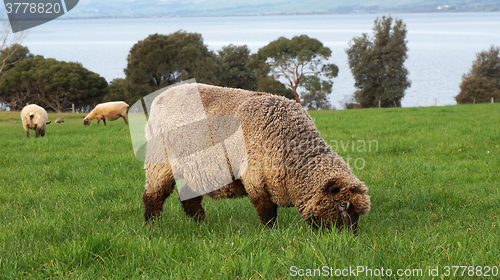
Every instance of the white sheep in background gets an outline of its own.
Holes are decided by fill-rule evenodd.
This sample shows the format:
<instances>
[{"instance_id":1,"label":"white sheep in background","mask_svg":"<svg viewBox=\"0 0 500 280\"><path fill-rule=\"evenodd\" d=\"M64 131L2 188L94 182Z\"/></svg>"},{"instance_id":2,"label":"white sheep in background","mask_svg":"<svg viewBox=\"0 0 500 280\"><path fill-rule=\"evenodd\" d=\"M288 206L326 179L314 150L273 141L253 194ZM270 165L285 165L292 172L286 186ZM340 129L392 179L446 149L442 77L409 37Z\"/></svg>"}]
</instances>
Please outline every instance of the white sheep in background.
<instances>
[{"instance_id":1,"label":"white sheep in background","mask_svg":"<svg viewBox=\"0 0 500 280\"><path fill-rule=\"evenodd\" d=\"M26 132L26 136L29 137L29 129L34 129L37 137L44 136L46 131L46 125L50 123L48 120L48 116L44 108L34 104L31 104L24 107L21 112L21 116L23 127Z\"/></svg>"},{"instance_id":2,"label":"white sheep in background","mask_svg":"<svg viewBox=\"0 0 500 280\"><path fill-rule=\"evenodd\" d=\"M111 121L117 120L118 118L122 117L127 125L128 124L127 117L126 118L127 109L129 106L128 104L122 101L117 101L113 102L110 102L98 104L84 119L84 125L89 125L93 119L97 119L98 125L101 119L106 126L106 120Z\"/></svg>"}]
</instances>

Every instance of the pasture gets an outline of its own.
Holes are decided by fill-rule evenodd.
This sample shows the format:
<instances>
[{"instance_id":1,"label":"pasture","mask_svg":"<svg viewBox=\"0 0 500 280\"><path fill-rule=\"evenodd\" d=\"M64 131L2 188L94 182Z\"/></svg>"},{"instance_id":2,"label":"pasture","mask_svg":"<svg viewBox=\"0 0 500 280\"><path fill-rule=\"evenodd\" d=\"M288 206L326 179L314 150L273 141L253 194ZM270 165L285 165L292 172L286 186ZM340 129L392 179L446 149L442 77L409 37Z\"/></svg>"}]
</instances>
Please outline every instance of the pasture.
<instances>
[{"instance_id":1,"label":"pasture","mask_svg":"<svg viewBox=\"0 0 500 280\"><path fill-rule=\"evenodd\" d=\"M26 139L18 112L0 112L0 279L257 279L307 278L312 279L339 274L355 279L378 274L380 278L460 279L466 276L499 275L500 253L500 104L477 104L457 106L310 112L324 139L349 163L354 172L369 188L372 206L367 216L361 217L358 236L332 230L316 231L303 221L294 208L279 208L276 228L270 231L260 224L258 216L247 198L234 200L204 201L207 217L206 221L197 223L184 216L176 192L166 200L162 217L148 228L144 224L141 198L145 180L142 163L134 157L128 127L121 119L104 125L94 122L88 127L83 125L82 115L50 114L46 137L35 139L34 132ZM60 115L66 120L60 125L53 122ZM455 269L451 266L468 266Z\"/></svg>"}]
</instances>

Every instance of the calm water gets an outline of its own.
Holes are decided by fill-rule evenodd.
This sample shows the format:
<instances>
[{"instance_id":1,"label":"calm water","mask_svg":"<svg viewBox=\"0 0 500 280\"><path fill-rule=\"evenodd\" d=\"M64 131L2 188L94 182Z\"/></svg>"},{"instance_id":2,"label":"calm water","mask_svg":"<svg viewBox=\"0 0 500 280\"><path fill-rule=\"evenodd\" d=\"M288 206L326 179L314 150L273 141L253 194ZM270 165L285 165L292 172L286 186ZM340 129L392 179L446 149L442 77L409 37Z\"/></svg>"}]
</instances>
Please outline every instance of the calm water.
<instances>
[{"instance_id":1,"label":"calm water","mask_svg":"<svg viewBox=\"0 0 500 280\"><path fill-rule=\"evenodd\" d=\"M348 66L345 51L351 39L364 33L371 34L374 21L378 15L310 15L308 16L270 16L236 17L108 19L76 20L56 20L30 30L24 42L33 53L66 61L77 61L90 70L98 73L109 81L115 78L124 77L123 70L126 66L126 59L129 51L135 43L153 33L168 34L181 29L202 34L205 43L211 50L217 50L231 43L237 45L246 44L254 52L281 36L290 38L297 35L306 34L321 41L333 51L331 61L340 67L339 76L334 79L334 90L331 96L332 104L339 108L339 103L354 92L353 79ZM467 72L475 58L475 54L493 45L500 46L500 13L460 13L458 14L396 14L392 16L401 19L407 24L409 55L406 65L410 72L411 86L402 102L404 107L423 106L433 106L436 98L438 105L456 104L454 98L458 93L462 75Z\"/></svg>"}]
</instances>

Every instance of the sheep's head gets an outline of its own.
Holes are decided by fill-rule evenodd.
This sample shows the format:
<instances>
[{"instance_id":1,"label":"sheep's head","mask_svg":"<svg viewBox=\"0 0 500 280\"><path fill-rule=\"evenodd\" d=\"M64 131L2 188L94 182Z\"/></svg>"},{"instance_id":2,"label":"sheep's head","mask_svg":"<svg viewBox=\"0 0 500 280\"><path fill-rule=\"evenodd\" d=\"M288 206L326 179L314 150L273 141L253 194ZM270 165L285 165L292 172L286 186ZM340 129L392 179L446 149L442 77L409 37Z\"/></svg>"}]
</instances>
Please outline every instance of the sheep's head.
<instances>
[{"instance_id":1,"label":"sheep's head","mask_svg":"<svg viewBox=\"0 0 500 280\"><path fill-rule=\"evenodd\" d=\"M92 121L88 118L86 117L85 116L83 120L84 124L85 125L89 125L91 122Z\"/></svg>"},{"instance_id":2,"label":"sheep's head","mask_svg":"<svg viewBox=\"0 0 500 280\"><path fill-rule=\"evenodd\" d=\"M356 234L357 230L359 216L365 215L370 210L370 198L366 193L368 189L360 180L355 177L344 163L339 166L337 165L332 172L332 175L321 181L316 188L312 188L312 192L307 194L308 199L304 201L303 206L299 210L303 218L312 225L319 228L326 227L335 227L340 230L347 229Z\"/></svg>"}]
</instances>

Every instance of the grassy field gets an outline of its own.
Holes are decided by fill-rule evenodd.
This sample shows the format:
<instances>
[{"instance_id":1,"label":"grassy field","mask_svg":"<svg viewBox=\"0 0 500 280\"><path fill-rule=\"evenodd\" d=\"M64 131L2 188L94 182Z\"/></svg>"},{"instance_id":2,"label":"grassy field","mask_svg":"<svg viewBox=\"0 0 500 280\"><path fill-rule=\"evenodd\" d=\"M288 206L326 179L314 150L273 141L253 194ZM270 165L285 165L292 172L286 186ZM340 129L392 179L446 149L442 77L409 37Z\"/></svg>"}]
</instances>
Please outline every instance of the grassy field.
<instances>
[{"instance_id":1,"label":"grassy field","mask_svg":"<svg viewBox=\"0 0 500 280\"><path fill-rule=\"evenodd\" d=\"M81 279L282 279L302 275L308 279L346 274L355 279L378 274L377 278L460 279L471 276L499 274L500 258L500 103L458 106L310 112L323 136L344 159L348 158L353 171L368 187L373 209L360 219L359 235L354 236L346 232L316 231L302 221L294 208L279 208L277 228L273 230L264 229L248 199L214 201L204 200L207 217L206 222L196 223L184 216L176 192L165 202L163 217L150 227L144 227L141 197L145 179L142 163L134 158L128 127L122 120L84 127L81 115L64 114L65 124L49 124L45 138L26 138L18 112L0 112L0 279L44 279L48 278ZM50 114L49 119L53 121L60 115ZM468 266L456 269L450 266Z\"/></svg>"}]
</instances>

